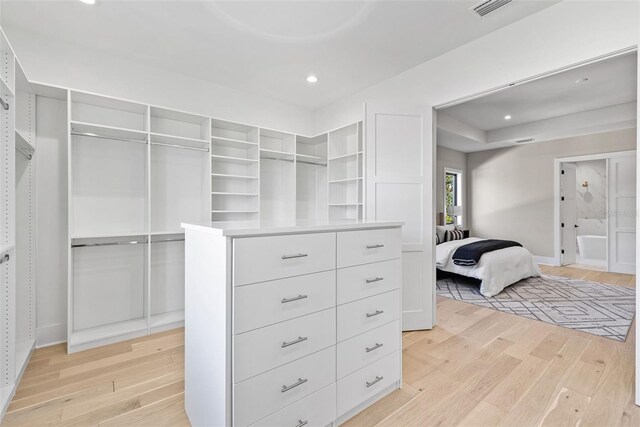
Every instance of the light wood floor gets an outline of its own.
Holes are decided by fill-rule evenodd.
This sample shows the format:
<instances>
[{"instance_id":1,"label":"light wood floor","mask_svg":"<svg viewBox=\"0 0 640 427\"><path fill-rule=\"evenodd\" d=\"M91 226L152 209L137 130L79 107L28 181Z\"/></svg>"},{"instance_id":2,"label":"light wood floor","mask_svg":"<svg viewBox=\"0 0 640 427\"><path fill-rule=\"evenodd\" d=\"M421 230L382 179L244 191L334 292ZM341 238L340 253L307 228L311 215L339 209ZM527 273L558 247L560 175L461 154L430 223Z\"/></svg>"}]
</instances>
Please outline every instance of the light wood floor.
<instances>
[{"instance_id":1,"label":"light wood floor","mask_svg":"<svg viewBox=\"0 0 640 427\"><path fill-rule=\"evenodd\" d=\"M633 404L634 332L622 343L452 300L438 299L438 326L430 331L411 332L404 335L404 386L348 422L348 426L458 426L598 426L640 426L640 409ZM176 330L67 356L62 345L36 350L2 425L71 425L174 426L189 425L183 410L184 335L182 330ZM633 287L636 282L632 276L566 268L543 267L545 273Z\"/></svg>"}]
</instances>

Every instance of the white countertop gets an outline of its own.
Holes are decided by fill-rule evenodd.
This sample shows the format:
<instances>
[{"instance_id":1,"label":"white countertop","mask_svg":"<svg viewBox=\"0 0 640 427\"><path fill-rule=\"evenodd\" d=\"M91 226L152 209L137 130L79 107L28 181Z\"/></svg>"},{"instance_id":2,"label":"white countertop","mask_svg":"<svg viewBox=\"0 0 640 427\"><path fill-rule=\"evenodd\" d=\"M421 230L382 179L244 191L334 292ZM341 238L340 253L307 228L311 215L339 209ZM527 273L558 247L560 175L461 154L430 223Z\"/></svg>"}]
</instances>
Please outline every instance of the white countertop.
<instances>
[{"instance_id":1,"label":"white countertop","mask_svg":"<svg viewBox=\"0 0 640 427\"><path fill-rule=\"evenodd\" d=\"M311 222L300 221L296 222L272 222L258 221L236 222L214 222L202 224L198 224L182 223L181 226L185 229L190 229L204 231L218 236L235 237L242 237L266 235L319 232L361 230L366 229L400 227L404 224L402 221L355 221L341 220L337 221Z\"/></svg>"}]
</instances>

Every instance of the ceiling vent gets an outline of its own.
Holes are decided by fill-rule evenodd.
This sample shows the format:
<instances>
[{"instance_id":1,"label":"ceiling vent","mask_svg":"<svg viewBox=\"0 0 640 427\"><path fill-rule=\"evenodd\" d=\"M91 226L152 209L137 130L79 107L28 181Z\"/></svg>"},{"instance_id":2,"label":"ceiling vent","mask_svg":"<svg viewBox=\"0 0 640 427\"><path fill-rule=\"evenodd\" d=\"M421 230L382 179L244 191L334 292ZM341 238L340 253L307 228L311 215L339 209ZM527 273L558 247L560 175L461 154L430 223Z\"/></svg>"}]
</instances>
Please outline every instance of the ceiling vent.
<instances>
[{"instance_id":1,"label":"ceiling vent","mask_svg":"<svg viewBox=\"0 0 640 427\"><path fill-rule=\"evenodd\" d=\"M517 143L524 143L533 142L534 140L534 138L525 138L527 139L522 139L514 141Z\"/></svg>"},{"instance_id":2,"label":"ceiling vent","mask_svg":"<svg viewBox=\"0 0 640 427\"><path fill-rule=\"evenodd\" d=\"M513 0L484 0L471 9L481 17L483 17L492 12L506 5Z\"/></svg>"}]
</instances>

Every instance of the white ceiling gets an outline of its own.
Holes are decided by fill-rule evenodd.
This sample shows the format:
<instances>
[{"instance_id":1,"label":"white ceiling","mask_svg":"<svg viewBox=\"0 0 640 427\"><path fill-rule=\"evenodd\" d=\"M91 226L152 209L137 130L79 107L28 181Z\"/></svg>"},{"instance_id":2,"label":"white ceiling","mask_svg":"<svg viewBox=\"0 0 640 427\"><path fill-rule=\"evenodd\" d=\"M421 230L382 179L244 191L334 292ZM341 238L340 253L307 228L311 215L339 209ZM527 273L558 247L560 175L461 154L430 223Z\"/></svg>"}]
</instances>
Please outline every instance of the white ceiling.
<instances>
[{"instance_id":1,"label":"white ceiling","mask_svg":"<svg viewBox=\"0 0 640 427\"><path fill-rule=\"evenodd\" d=\"M208 1L121 1L101 0L93 7L76 0L60 1L2 1L2 26L17 27L50 38L120 56L152 66L177 72L312 109L318 108L358 91L547 7L560 0L517 0L481 20L469 9L477 0L356 2L340 1L255 1L216 2ZM309 73L317 74L321 81L314 86L307 85L305 78Z\"/></svg>"},{"instance_id":2,"label":"white ceiling","mask_svg":"<svg viewBox=\"0 0 640 427\"><path fill-rule=\"evenodd\" d=\"M533 136L527 133L518 136L518 130L529 132L535 127L543 128L560 122L559 117L574 118L575 126L587 126L578 119L583 112L601 111L605 114L610 114L610 107L635 102L637 97L637 55L633 53L620 56L590 64L509 88L460 104L438 111L456 120L486 133L486 144L469 138L464 138L451 132L442 133L442 137L438 139L438 144L467 152L499 148L490 144L499 136L510 135L523 138ZM615 117L605 119L602 125L611 125ZM597 114L582 114L582 117L593 119ZM550 135L553 129L546 129L545 135ZM588 81L577 83L577 81L588 77ZM511 120L505 120L505 115L511 115ZM566 126L561 131L566 134Z\"/></svg>"}]
</instances>

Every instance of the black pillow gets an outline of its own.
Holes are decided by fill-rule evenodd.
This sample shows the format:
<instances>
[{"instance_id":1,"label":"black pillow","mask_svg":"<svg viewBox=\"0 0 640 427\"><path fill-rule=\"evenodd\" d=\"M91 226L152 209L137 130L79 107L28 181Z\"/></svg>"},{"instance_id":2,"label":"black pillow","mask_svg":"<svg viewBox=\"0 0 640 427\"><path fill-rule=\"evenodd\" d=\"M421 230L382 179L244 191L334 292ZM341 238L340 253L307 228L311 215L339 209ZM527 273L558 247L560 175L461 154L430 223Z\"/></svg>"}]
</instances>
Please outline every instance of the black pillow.
<instances>
[{"instance_id":1,"label":"black pillow","mask_svg":"<svg viewBox=\"0 0 640 427\"><path fill-rule=\"evenodd\" d=\"M465 231L456 229L454 230L447 230L445 233L445 242L457 240L460 240L464 238L464 232Z\"/></svg>"}]
</instances>

